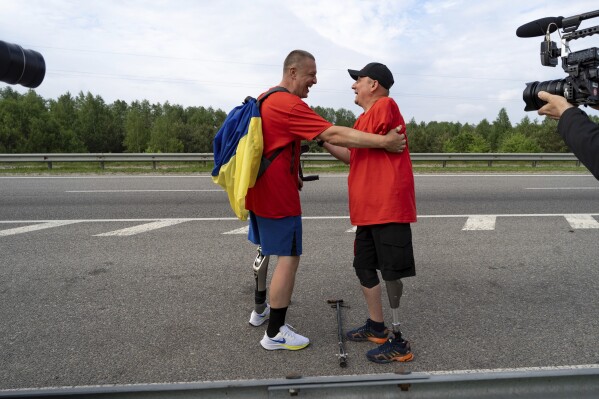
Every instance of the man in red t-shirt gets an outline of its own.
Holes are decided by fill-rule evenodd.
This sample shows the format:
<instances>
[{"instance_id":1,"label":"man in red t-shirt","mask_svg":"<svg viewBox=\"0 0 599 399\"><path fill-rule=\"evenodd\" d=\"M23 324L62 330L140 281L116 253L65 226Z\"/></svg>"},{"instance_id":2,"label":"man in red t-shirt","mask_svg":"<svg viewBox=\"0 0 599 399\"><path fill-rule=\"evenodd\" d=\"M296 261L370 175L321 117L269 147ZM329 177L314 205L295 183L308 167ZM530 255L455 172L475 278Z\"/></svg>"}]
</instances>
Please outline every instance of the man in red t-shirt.
<instances>
[{"instance_id":1,"label":"man in red t-shirt","mask_svg":"<svg viewBox=\"0 0 599 399\"><path fill-rule=\"evenodd\" d=\"M348 181L350 218L353 225L357 226L354 248L354 267L368 306L369 314L366 324L348 332L345 336L354 341L371 341L382 345L367 352L367 359L380 363L395 361L411 361L413 357L409 343L403 338L399 329L399 304L403 289L402 278L416 275L410 223L416 222L416 214L414 180L410 156L407 146L402 153L391 153L377 149L336 147L327 143L325 147L332 155L350 165ZM395 101L389 97L389 90L394 82L392 74L386 66L379 63L370 63L361 70L347 70L355 82L352 87L356 95L355 102L365 110L354 123L354 128L377 135L384 134L390 126L404 125L404 120ZM393 334L389 334L384 322L381 295L382 291L377 269L384 280L393 315Z\"/></svg>"},{"instance_id":2,"label":"man in red t-shirt","mask_svg":"<svg viewBox=\"0 0 599 399\"><path fill-rule=\"evenodd\" d=\"M256 278L255 307L249 321L251 325L259 326L269 319L268 327L261 341L262 347L269 350L281 349L296 350L306 347L309 343L309 339L291 330L285 323L286 313L291 298L302 249L301 207L299 194L302 184L298 174L301 140L320 140L344 147L363 148L379 148L383 151L400 153L405 145L405 137L399 133L400 128L396 126L388 128L387 134L373 135L351 128L332 125L313 111L302 99L308 97L309 89L317 82L316 75L317 71L314 56L304 50L294 50L285 59L282 79L279 85L287 90L271 94L261 105L261 113L265 156L270 157L276 150L283 148L246 196L246 207L250 212L249 240L260 246L259 254L254 263ZM266 301L266 269L270 255L277 255L277 263L270 282L270 306Z\"/></svg>"}]
</instances>

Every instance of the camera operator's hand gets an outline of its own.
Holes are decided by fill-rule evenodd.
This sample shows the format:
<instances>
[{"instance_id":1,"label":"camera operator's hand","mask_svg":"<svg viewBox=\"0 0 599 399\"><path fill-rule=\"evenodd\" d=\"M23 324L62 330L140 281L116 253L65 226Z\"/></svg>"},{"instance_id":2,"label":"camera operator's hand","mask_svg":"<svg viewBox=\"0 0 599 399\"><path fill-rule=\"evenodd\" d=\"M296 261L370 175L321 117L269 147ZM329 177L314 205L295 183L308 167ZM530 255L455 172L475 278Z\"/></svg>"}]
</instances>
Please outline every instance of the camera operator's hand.
<instances>
[{"instance_id":1,"label":"camera operator's hand","mask_svg":"<svg viewBox=\"0 0 599 399\"><path fill-rule=\"evenodd\" d=\"M553 119L558 120L566 109L573 107L573 105L567 101L564 97L557 95L553 95L549 93L544 91L539 91L538 98L548 103L542 107L538 111L538 115L545 115Z\"/></svg>"}]
</instances>

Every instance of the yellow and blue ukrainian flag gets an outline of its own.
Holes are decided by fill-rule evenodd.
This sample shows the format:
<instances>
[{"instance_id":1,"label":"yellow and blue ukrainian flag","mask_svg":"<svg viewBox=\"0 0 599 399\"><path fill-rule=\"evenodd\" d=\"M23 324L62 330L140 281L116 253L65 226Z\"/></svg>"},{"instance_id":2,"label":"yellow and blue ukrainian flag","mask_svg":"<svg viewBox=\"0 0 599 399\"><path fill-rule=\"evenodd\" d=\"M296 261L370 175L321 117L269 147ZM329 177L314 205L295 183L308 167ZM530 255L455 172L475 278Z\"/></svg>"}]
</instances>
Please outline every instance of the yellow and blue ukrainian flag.
<instances>
[{"instance_id":1,"label":"yellow and blue ukrainian flag","mask_svg":"<svg viewBox=\"0 0 599 399\"><path fill-rule=\"evenodd\" d=\"M239 219L247 220L249 213L245 208L245 199L248 189L255 185L263 152L262 122L258 106L255 99L250 97L241 105L232 110L215 136L213 144L214 160L214 167L211 174L214 182L222 187L227 193L231 207Z\"/></svg>"}]
</instances>

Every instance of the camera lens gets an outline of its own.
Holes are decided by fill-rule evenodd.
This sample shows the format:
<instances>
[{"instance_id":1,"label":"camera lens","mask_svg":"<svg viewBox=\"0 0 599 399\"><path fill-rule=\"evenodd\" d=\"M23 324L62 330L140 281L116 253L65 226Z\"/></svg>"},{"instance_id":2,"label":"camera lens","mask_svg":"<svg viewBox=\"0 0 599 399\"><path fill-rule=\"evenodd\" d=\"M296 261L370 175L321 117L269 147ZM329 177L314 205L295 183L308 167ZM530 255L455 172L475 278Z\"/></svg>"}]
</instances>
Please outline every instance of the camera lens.
<instances>
[{"instance_id":1,"label":"camera lens","mask_svg":"<svg viewBox=\"0 0 599 399\"><path fill-rule=\"evenodd\" d=\"M551 94L564 96L564 92L566 81L562 79L563 80L555 80L540 82L536 81L536 82L527 83L523 95L523 99L526 105L524 110L527 111L539 110L546 102L539 99L537 94L541 91L545 91Z\"/></svg>"},{"instance_id":2,"label":"camera lens","mask_svg":"<svg viewBox=\"0 0 599 399\"><path fill-rule=\"evenodd\" d=\"M18 45L0 41L0 81L11 84L19 84L29 88L34 88L39 86L43 80L45 75L45 62L41 54L33 50L27 50Z\"/></svg>"}]
</instances>

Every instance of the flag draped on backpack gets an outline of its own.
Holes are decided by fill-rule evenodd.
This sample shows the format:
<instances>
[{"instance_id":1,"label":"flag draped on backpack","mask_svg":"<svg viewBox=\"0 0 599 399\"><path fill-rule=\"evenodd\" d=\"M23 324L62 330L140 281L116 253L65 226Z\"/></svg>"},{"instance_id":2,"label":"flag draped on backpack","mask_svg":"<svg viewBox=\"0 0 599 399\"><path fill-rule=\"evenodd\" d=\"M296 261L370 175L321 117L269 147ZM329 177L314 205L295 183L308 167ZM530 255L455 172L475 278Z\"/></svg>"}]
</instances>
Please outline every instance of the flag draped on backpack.
<instances>
[{"instance_id":1,"label":"flag draped on backpack","mask_svg":"<svg viewBox=\"0 0 599 399\"><path fill-rule=\"evenodd\" d=\"M231 207L239 219L247 220L248 212L245 208L245 199L248 189L254 186L258 173L263 152L262 121L260 116L259 107L255 99L249 96L243 104L235 108L230 112L216 135L213 143L214 159L214 167L212 171L212 180L226 190Z\"/></svg>"},{"instance_id":2,"label":"flag draped on backpack","mask_svg":"<svg viewBox=\"0 0 599 399\"><path fill-rule=\"evenodd\" d=\"M221 186L227 193L231 207L239 219L247 220L249 213L245 208L245 199L248 189L254 186L257 178L261 176L276 157L283 151L284 147L277 148L268 158L264 157L263 151L262 120L260 114L260 107L263 101L272 94L278 92L289 92L286 88L277 86L270 89L257 100L248 96L241 105L233 109L227 116L223 124L215 136L213 143L214 167L212 171L212 180Z\"/></svg>"}]
</instances>

